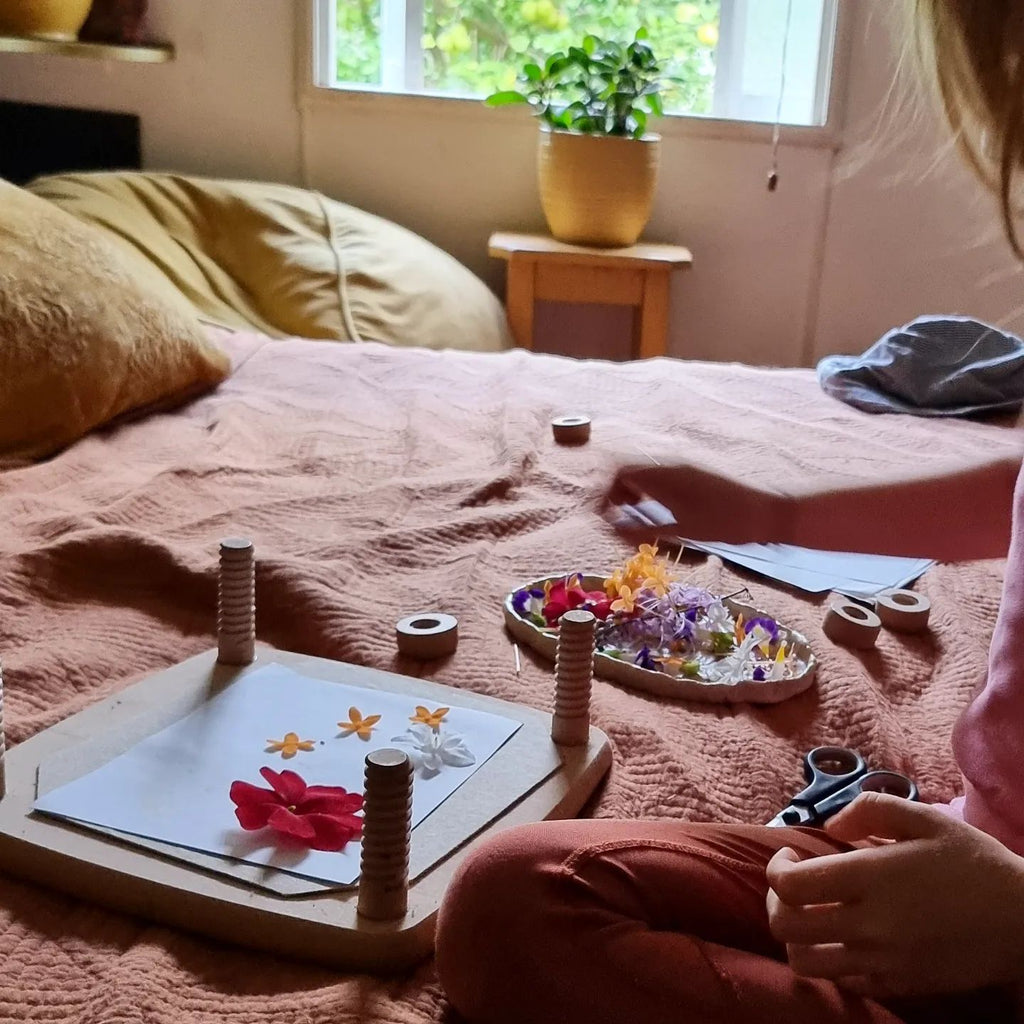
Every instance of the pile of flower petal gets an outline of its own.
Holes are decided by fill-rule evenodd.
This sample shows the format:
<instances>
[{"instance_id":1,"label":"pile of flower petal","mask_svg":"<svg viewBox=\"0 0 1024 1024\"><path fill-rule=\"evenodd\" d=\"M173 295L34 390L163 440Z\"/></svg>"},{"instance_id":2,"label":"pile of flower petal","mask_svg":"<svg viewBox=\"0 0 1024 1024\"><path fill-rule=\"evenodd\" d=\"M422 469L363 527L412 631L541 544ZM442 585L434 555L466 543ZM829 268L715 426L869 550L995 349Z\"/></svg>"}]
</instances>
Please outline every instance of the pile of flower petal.
<instances>
[{"instance_id":1,"label":"pile of flower petal","mask_svg":"<svg viewBox=\"0 0 1024 1024\"><path fill-rule=\"evenodd\" d=\"M605 580L603 590L585 590L580 573L545 582L543 587L525 588L513 593L512 604L517 614L542 629L554 632L563 613L576 607L590 610L601 621L598 632L598 650L607 655L667 675L712 682L769 681L791 678L807 670L807 663L781 633L778 623L771 618L734 616L724 599L704 589L674 580L671 568L651 545L641 545L637 554Z\"/></svg>"}]
</instances>

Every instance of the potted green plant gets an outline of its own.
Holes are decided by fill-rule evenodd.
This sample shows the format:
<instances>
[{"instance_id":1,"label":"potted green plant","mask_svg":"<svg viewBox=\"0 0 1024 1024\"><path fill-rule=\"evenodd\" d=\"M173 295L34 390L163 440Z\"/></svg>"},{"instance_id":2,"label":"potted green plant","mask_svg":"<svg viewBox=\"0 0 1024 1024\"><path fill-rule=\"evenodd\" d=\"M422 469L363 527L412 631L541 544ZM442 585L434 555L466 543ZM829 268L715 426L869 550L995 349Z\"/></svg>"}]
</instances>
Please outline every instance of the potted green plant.
<instances>
[{"instance_id":1,"label":"potted green plant","mask_svg":"<svg viewBox=\"0 0 1024 1024\"><path fill-rule=\"evenodd\" d=\"M0 34L7 34L61 40L75 40L90 10L92 0L0 0Z\"/></svg>"},{"instance_id":2,"label":"potted green plant","mask_svg":"<svg viewBox=\"0 0 1024 1024\"><path fill-rule=\"evenodd\" d=\"M650 216L657 178L660 136L647 132L649 119L663 114L661 90L668 79L648 42L646 30L640 29L627 45L587 35L580 46L552 54L542 63L528 62L517 77L518 89L495 92L484 101L491 106L529 104L540 121L538 172L541 203L552 235L563 242L606 247L630 246L637 241Z\"/></svg>"}]
</instances>

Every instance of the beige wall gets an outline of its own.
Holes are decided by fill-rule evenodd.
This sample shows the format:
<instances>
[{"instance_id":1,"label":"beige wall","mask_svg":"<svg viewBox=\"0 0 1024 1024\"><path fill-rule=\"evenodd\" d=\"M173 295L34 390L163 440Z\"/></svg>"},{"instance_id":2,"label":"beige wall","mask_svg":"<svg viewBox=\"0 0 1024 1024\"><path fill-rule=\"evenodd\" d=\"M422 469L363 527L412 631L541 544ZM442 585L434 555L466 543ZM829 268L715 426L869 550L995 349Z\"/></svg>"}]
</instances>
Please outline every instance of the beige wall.
<instances>
[{"instance_id":1,"label":"beige wall","mask_svg":"<svg viewBox=\"0 0 1024 1024\"><path fill-rule=\"evenodd\" d=\"M151 35L174 42L177 52L175 61L160 65L141 65L51 56L0 53L0 98L134 112L142 116L146 166L225 176L255 176L298 183L300 176L300 124L295 98L295 12L292 0L150 0Z\"/></svg>"},{"instance_id":2,"label":"beige wall","mask_svg":"<svg viewBox=\"0 0 1024 1024\"><path fill-rule=\"evenodd\" d=\"M935 162L936 134L930 116L915 124L907 111L884 103L893 76L894 42L880 12L891 13L892 0L841 0L853 8L846 122L839 154L826 147L784 146L780 188L772 195L764 189L769 153L765 142L706 138L668 128L664 145L662 178L649 237L689 244L696 256L694 271L676 278L671 350L681 356L787 364L806 363L829 351L860 351L889 327L923 312L964 312L1024 330L1022 281L996 228L991 207L949 154ZM102 65L64 58L0 54L0 93L3 97L135 111L142 114L147 167L303 182L402 223L432 239L500 288L501 267L486 256L486 236L496 228L542 229L533 176L534 125L513 112L362 97L305 101L295 83L296 17L290 0L151 0L155 33L176 43L179 58L165 66ZM585 310L574 317L556 309L543 316L549 347L613 352L610 324L623 328L622 320Z\"/></svg>"}]
</instances>

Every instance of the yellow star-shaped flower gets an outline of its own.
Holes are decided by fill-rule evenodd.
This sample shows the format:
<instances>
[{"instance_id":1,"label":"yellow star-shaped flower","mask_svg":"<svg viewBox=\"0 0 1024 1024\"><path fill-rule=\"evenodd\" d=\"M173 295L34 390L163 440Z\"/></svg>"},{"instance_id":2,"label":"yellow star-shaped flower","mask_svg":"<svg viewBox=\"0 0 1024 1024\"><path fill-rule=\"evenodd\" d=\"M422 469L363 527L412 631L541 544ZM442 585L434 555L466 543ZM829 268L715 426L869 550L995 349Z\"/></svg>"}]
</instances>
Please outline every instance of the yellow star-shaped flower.
<instances>
[{"instance_id":1,"label":"yellow star-shaped flower","mask_svg":"<svg viewBox=\"0 0 1024 1024\"><path fill-rule=\"evenodd\" d=\"M442 719L446 716L450 709L446 707L439 708L431 712L426 707L420 706L416 706L416 714L408 719L414 723L427 725L436 731L439 730L442 723Z\"/></svg>"},{"instance_id":2,"label":"yellow star-shaped flower","mask_svg":"<svg viewBox=\"0 0 1024 1024\"><path fill-rule=\"evenodd\" d=\"M267 753L281 753L282 758L289 759L295 756L297 752L302 751L308 752L314 750L314 740L300 740L298 734L291 732L287 732L282 740L276 740L268 739Z\"/></svg>"},{"instance_id":3,"label":"yellow star-shaped flower","mask_svg":"<svg viewBox=\"0 0 1024 1024\"><path fill-rule=\"evenodd\" d=\"M357 735L360 739L369 740L374 726L379 722L381 715L369 715L364 718L358 708L353 707L349 708L349 721L337 722L344 735Z\"/></svg>"},{"instance_id":4,"label":"yellow star-shaped flower","mask_svg":"<svg viewBox=\"0 0 1024 1024\"><path fill-rule=\"evenodd\" d=\"M632 590L629 586L623 585L618 589L618 598L612 602L610 607L613 612L617 612L621 611L629 614L633 612L635 608L635 604L638 593Z\"/></svg>"}]
</instances>

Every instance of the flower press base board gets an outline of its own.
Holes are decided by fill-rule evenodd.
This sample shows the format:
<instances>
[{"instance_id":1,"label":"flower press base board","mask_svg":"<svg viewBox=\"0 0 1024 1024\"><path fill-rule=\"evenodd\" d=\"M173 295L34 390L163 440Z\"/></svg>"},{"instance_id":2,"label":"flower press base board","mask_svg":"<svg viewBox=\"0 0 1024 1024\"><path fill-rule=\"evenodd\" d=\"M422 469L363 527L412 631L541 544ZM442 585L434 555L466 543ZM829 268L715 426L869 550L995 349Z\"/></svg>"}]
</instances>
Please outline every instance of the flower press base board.
<instances>
[{"instance_id":1,"label":"flower press base board","mask_svg":"<svg viewBox=\"0 0 1024 1024\"><path fill-rule=\"evenodd\" d=\"M612 764L608 737L592 727L587 747L560 747L550 739L551 716L537 710L419 679L258 646L256 663L241 668L219 665L212 650L149 677L39 734L9 751L6 760L7 793L0 801L0 870L103 905L215 938L341 968L385 973L405 969L432 952L436 913L446 886L474 838L512 825L577 814ZM272 661L307 676L403 694L421 701L460 705L510 717L524 724L479 770L411 833L409 909L404 918L387 922L368 921L356 913L358 886L339 887L150 840L137 840L32 812L36 796L96 769L140 740L185 716L248 672Z\"/></svg>"}]
</instances>

